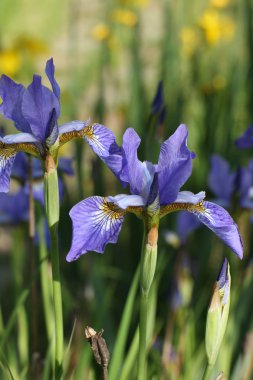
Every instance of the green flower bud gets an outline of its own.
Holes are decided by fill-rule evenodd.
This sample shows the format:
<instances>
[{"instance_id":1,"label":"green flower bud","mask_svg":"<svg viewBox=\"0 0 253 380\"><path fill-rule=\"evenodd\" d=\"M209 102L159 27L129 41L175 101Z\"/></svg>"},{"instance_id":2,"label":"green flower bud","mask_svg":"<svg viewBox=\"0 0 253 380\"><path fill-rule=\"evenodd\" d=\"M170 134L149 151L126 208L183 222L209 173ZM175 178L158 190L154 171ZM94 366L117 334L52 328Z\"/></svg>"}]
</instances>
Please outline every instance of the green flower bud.
<instances>
[{"instance_id":1,"label":"green flower bud","mask_svg":"<svg viewBox=\"0 0 253 380\"><path fill-rule=\"evenodd\" d=\"M228 261L225 259L223 264L219 275L214 287L213 295L210 304L208 311L207 317L206 328L206 335L205 339L207 358L208 356L208 364L212 366L214 365L217 358L223 337L226 329L229 311L230 301L230 290L231 280Z\"/></svg>"}]
</instances>

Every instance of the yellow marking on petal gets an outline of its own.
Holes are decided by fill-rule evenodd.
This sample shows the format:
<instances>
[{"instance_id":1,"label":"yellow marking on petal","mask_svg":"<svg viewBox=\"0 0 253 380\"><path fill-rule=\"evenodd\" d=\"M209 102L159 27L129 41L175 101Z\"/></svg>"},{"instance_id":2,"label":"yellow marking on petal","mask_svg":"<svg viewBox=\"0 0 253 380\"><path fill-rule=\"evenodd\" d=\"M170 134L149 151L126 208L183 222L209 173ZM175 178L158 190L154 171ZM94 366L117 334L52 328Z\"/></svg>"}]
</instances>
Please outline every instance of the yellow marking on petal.
<instances>
[{"instance_id":1,"label":"yellow marking on petal","mask_svg":"<svg viewBox=\"0 0 253 380\"><path fill-rule=\"evenodd\" d=\"M91 140L94 136L94 130L93 125L85 125L84 128L78 131L72 131L64 133L59 136L59 142L60 146L61 146L66 143L73 139L86 137Z\"/></svg>"},{"instance_id":2,"label":"yellow marking on petal","mask_svg":"<svg viewBox=\"0 0 253 380\"><path fill-rule=\"evenodd\" d=\"M203 203L202 201L196 204L186 203L172 203L168 205L164 206L161 206L160 211L160 218L161 218L169 213L177 211L181 211L198 212L203 213L205 212L205 208Z\"/></svg>"},{"instance_id":3,"label":"yellow marking on petal","mask_svg":"<svg viewBox=\"0 0 253 380\"><path fill-rule=\"evenodd\" d=\"M0 156L3 157L4 157L4 159L10 158L10 157L15 155L16 153L20 151L31 154L32 155L38 157L40 157L40 153L38 148L37 148L35 144L31 143L24 143L10 144L6 144L2 142L0 142Z\"/></svg>"},{"instance_id":4,"label":"yellow marking on petal","mask_svg":"<svg viewBox=\"0 0 253 380\"><path fill-rule=\"evenodd\" d=\"M116 205L114 203L110 202L107 201L106 198L103 198L103 202L100 206L100 208L110 219L114 221L120 218L125 215L125 210L124 210L120 208Z\"/></svg>"}]
</instances>

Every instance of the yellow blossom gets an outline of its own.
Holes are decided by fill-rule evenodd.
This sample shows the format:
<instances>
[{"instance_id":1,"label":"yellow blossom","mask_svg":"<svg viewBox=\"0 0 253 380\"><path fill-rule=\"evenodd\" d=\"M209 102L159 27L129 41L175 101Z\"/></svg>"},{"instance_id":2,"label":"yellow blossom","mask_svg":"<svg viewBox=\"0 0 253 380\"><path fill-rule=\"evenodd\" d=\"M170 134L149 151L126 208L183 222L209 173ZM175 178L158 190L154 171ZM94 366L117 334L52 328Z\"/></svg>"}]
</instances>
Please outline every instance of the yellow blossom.
<instances>
[{"instance_id":1,"label":"yellow blossom","mask_svg":"<svg viewBox=\"0 0 253 380\"><path fill-rule=\"evenodd\" d=\"M100 41L108 39L108 38L110 35L110 31L109 27L105 24L104 23L100 23L93 28L91 33L92 35L96 40L100 40Z\"/></svg>"},{"instance_id":2,"label":"yellow blossom","mask_svg":"<svg viewBox=\"0 0 253 380\"><path fill-rule=\"evenodd\" d=\"M117 9L112 12L112 20L117 23L120 23L127 26L132 27L136 25L137 21L137 17L135 13L129 10L125 9Z\"/></svg>"},{"instance_id":3,"label":"yellow blossom","mask_svg":"<svg viewBox=\"0 0 253 380\"><path fill-rule=\"evenodd\" d=\"M181 30L180 34L180 38L182 45L182 53L189 56L193 54L197 47L199 42L198 36L196 32L193 28L189 27L185 27Z\"/></svg>"},{"instance_id":4,"label":"yellow blossom","mask_svg":"<svg viewBox=\"0 0 253 380\"><path fill-rule=\"evenodd\" d=\"M218 42L223 39L227 40L231 40L233 38L235 30L235 25L232 19L226 16L222 15L218 12L214 10L209 9L204 12L199 21L200 25L204 31L206 40L208 44L214 44Z\"/></svg>"},{"instance_id":5,"label":"yellow blossom","mask_svg":"<svg viewBox=\"0 0 253 380\"><path fill-rule=\"evenodd\" d=\"M20 67L21 60L18 52L14 50L3 50L5 51L0 51L0 74L3 73L9 76L14 76Z\"/></svg>"},{"instance_id":6,"label":"yellow blossom","mask_svg":"<svg viewBox=\"0 0 253 380\"><path fill-rule=\"evenodd\" d=\"M211 0L210 5L217 8L224 8L228 6L230 2L230 0Z\"/></svg>"}]
</instances>

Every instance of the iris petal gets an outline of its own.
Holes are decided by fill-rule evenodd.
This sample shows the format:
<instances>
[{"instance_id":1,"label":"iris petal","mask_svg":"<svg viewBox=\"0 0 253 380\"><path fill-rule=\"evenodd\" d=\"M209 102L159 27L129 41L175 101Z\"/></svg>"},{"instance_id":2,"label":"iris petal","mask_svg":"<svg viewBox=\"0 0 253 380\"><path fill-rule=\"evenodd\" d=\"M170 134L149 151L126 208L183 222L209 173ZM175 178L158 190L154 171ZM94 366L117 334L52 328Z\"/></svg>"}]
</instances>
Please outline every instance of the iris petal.
<instances>
[{"instance_id":1,"label":"iris petal","mask_svg":"<svg viewBox=\"0 0 253 380\"><path fill-rule=\"evenodd\" d=\"M234 190L235 186L235 180L236 174L231 171L230 166L227 161L218 155L213 155L211 159L211 170L209 175L208 182L209 186L212 191L224 205L225 204L229 206L232 194ZM226 184L224 187L224 183Z\"/></svg>"},{"instance_id":2,"label":"iris petal","mask_svg":"<svg viewBox=\"0 0 253 380\"><path fill-rule=\"evenodd\" d=\"M131 193L134 194L143 196L146 198L148 197L150 189L156 169L152 163L146 161L142 162L138 159L137 152L138 148L140 144L141 140L137 133L132 128L128 128L124 134L123 139L123 143L122 147L124 151L125 159L125 165L123 165L123 169L121 177L125 182L129 183Z\"/></svg>"},{"instance_id":3,"label":"iris petal","mask_svg":"<svg viewBox=\"0 0 253 380\"><path fill-rule=\"evenodd\" d=\"M45 71L48 78L51 84L53 91L53 92L58 99L60 99L60 88L54 77L55 69L53 61L53 58L52 58L48 60L46 64L46 68Z\"/></svg>"},{"instance_id":4,"label":"iris petal","mask_svg":"<svg viewBox=\"0 0 253 380\"><path fill-rule=\"evenodd\" d=\"M113 196L109 196L106 198L108 202L111 202L118 206L120 208L124 210L125 210L129 207L144 207L145 205L145 199L142 197L138 195L134 195L118 194L120 195Z\"/></svg>"},{"instance_id":5,"label":"iris petal","mask_svg":"<svg viewBox=\"0 0 253 380\"><path fill-rule=\"evenodd\" d=\"M192 161L193 155L187 147L187 141L188 131L185 125L181 124L177 129L173 135L162 144L158 164L158 165L160 196L160 202L162 205L174 202L181 187L190 176L192 169Z\"/></svg>"},{"instance_id":6,"label":"iris petal","mask_svg":"<svg viewBox=\"0 0 253 380\"><path fill-rule=\"evenodd\" d=\"M237 148L241 149L245 149L250 148L253 146L253 125L251 125L244 133L243 135L236 140L236 144Z\"/></svg>"},{"instance_id":7,"label":"iris petal","mask_svg":"<svg viewBox=\"0 0 253 380\"><path fill-rule=\"evenodd\" d=\"M203 205L203 211L199 208L194 211L194 209L191 210L197 217L198 215L199 220L215 233L220 239L224 241L226 245L228 245L237 256L242 259L243 255L243 248L237 225L235 223L227 211L220 206L210 202L205 202L201 205Z\"/></svg>"},{"instance_id":8,"label":"iris petal","mask_svg":"<svg viewBox=\"0 0 253 380\"><path fill-rule=\"evenodd\" d=\"M183 191L179 192L175 201L175 203L185 203L196 204L202 201L205 197L205 193L204 191L198 192L200 193L195 194L189 191Z\"/></svg>"},{"instance_id":9,"label":"iris petal","mask_svg":"<svg viewBox=\"0 0 253 380\"><path fill-rule=\"evenodd\" d=\"M55 115L54 119L58 119L60 112L60 106L59 101L53 92L41 84L41 77L37 75L34 75L32 83L28 87L23 96L22 107L22 112L25 118L29 123L33 134L39 141L44 142L50 135L54 127L51 122L53 109L55 111Z\"/></svg>"},{"instance_id":10,"label":"iris petal","mask_svg":"<svg viewBox=\"0 0 253 380\"><path fill-rule=\"evenodd\" d=\"M121 229L124 217L123 213L115 210L105 198L95 196L85 199L73 207L70 212L70 216L72 220L73 228L73 235L71 248L67 256L67 261L72 261L77 259L88 251L95 251L103 254L106 244L111 243L116 243Z\"/></svg>"},{"instance_id":11,"label":"iris petal","mask_svg":"<svg viewBox=\"0 0 253 380\"><path fill-rule=\"evenodd\" d=\"M16 153L12 151L8 152L4 151L2 153L0 148L0 192L8 192L10 187L10 180L11 170L15 159ZM0 142L0 146L1 148L1 144Z\"/></svg>"},{"instance_id":12,"label":"iris petal","mask_svg":"<svg viewBox=\"0 0 253 380\"><path fill-rule=\"evenodd\" d=\"M13 120L17 129L23 132L31 133L31 130L29 124L23 116L21 108L22 100L25 89L23 85L16 83L11 79L3 74L0 79L0 94L3 100L2 104L0 106L0 113L2 113L4 117Z\"/></svg>"},{"instance_id":13,"label":"iris petal","mask_svg":"<svg viewBox=\"0 0 253 380\"><path fill-rule=\"evenodd\" d=\"M115 137L112 131L100 124L93 124L88 131L88 127L84 136L85 139L92 149L109 168L121 182L125 188L126 184L124 180L122 180L122 171L124 163L124 153L122 149L117 145Z\"/></svg>"}]
</instances>

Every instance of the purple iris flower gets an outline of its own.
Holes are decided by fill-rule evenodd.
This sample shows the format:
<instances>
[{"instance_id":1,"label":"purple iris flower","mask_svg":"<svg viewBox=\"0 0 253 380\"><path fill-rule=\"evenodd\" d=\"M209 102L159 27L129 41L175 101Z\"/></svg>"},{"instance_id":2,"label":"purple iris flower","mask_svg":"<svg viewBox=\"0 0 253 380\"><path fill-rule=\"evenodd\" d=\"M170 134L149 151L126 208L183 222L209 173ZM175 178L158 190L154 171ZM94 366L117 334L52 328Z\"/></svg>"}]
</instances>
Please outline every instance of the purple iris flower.
<instances>
[{"instance_id":1,"label":"purple iris flower","mask_svg":"<svg viewBox=\"0 0 253 380\"><path fill-rule=\"evenodd\" d=\"M245 149L253 147L253 125L251 125L244 133L243 135L236 140L236 146L240 149Z\"/></svg>"},{"instance_id":2,"label":"purple iris flower","mask_svg":"<svg viewBox=\"0 0 253 380\"><path fill-rule=\"evenodd\" d=\"M3 74L0 79L0 95L4 101L0 105L0 112L4 117L13 121L20 133L3 137L0 136L0 192L9 192L10 175L16 155L20 151L25 152L44 160L48 154L52 155L57 165L58 148L73 138L83 138L92 146L96 140L96 129L101 131L104 127L98 124L90 125L88 121L84 122L80 121L74 121L58 126L57 120L60 114L60 89L54 77L54 69L53 58L47 61L45 71L51 85L52 91L50 90L41 83L41 76L34 74L32 83L26 88L21 84L18 84L8 77ZM93 148L94 150L99 149L97 144Z\"/></svg>"},{"instance_id":3,"label":"purple iris flower","mask_svg":"<svg viewBox=\"0 0 253 380\"><path fill-rule=\"evenodd\" d=\"M197 216L201 222L211 229L219 237L242 259L243 249L237 226L226 210L214 203L204 201L205 193L201 192L197 194L187 191L179 191L191 174L192 168L192 160L195 155L187 148L187 141L188 131L186 126L182 124L177 129L173 135L162 144L157 165L146 161L142 162L138 160L137 151L141 140L135 131L129 127L124 134L122 147L115 148L115 138L108 143L104 150L110 152L107 157L103 156L103 160L113 171L121 182L130 186L130 195L122 194L114 196L101 197L95 196L85 199L73 207L70 212L73 225L73 235L71 249L67 256L67 261L72 261L89 251L103 252L107 243L116 243L126 212L133 212L139 217L145 220L149 218L150 208L151 203L155 205L155 212L160 218L174 211L185 210ZM113 150L109 149L112 142ZM103 143L107 143L105 138Z\"/></svg>"},{"instance_id":4,"label":"purple iris flower","mask_svg":"<svg viewBox=\"0 0 253 380\"><path fill-rule=\"evenodd\" d=\"M10 194L0 193L0 224L14 225L28 220L29 201L27 192L24 188L20 188L16 193Z\"/></svg>"}]
</instances>

